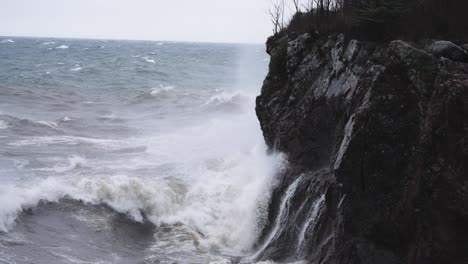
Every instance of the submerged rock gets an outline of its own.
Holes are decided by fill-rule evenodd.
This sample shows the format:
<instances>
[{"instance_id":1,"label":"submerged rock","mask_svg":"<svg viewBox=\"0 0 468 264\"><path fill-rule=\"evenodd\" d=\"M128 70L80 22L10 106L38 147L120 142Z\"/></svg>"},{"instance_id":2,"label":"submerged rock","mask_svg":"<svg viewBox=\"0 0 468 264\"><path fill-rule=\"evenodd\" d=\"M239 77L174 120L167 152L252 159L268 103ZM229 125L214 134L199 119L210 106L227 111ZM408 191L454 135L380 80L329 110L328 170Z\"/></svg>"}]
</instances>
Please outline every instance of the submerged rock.
<instances>
[{"instance_id":1,"label":"submerged rock","mask_svg":"<svg viewBox=\"0 0 468 264\"><path fill-rule=\"evenodd\" d=\"M403 41L394 41L380 46L355 40L347 41L342 34L319 38L308 35L269 38L266 49L271 56L270 70L257 101L256 110L266 142L270 148L288 153L291 166L284 174L274 192L270 210L270 222L259 244L258 259L290 260L305 259L313 263L380 263L466 263L468 259L468 123L468 64L460 63L457 52L446 53L452 46L434 46L437 56Z\"/></svg>"}]
</instances>

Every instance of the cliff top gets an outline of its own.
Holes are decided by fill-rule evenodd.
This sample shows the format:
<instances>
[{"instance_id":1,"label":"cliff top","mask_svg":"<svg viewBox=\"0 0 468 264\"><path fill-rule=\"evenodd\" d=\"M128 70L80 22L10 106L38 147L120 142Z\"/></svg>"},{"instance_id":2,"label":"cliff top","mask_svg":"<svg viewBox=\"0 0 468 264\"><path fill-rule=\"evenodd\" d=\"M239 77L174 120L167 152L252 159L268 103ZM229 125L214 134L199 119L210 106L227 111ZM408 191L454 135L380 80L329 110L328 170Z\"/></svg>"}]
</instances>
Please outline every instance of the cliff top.
<instances>
[{"instance_id":1,"label":"cliff top","mask_svg":"<svg viewBox=\"0 0 468 264\"><path fill-rule=\"evenodd\" d=\"M465 14L468 9L468 1L450 0L328 0L314 0L301 7L298 0L293 0L295 8L295 13L288 23L283 23L285 6L284 0L279 0L273 6L270 13L274 27L274 34L282 35L296 33L301 34L305 33L316 34L344 33L352 38L362 40L385 41L396 39L414 40L421 39L445 39L460 44L468 42L468 21Z\"/></svg>"}]
</instances>

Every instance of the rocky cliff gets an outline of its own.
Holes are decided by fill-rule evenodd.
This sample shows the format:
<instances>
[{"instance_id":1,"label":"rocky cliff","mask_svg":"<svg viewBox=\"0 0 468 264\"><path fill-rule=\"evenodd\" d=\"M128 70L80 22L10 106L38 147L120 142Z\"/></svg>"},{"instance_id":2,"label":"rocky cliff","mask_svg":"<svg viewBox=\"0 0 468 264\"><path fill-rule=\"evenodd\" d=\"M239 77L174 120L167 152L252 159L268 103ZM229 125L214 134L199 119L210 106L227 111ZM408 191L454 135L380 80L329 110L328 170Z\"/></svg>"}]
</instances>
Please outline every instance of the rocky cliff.
<instances>
[{"instance_id":1,"label":"rocky cliff","mask_svg":"<svg viewBox=\"0 0 468 264\"><path fill-rule=\"evenodd\" d=\"M304 35L272 36L267 43L267 51L271 56L270 68L257 101L256 110L266 142L270 147L288 154L290 166L278 181L270 208L269 224L258 245L257 259L291 260L304 259L311 263L361 264L432 263L468 263L468 68L466 51L449 42L414 44L396 40L385 44L377 44L345 39L344 35L316 36Z\"/></svg>"}]
</instances>

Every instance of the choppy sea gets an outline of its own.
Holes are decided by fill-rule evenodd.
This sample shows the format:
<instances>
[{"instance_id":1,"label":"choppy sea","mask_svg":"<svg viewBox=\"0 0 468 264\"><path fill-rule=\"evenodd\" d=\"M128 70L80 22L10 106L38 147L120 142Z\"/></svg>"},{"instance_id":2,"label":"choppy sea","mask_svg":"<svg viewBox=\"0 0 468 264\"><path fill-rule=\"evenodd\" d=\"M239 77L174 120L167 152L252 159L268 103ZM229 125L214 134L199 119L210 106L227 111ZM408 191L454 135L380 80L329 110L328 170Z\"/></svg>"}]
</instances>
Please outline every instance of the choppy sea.
<instances>
[{"instance_id":1,"label":"choppy sea","mask_svg":"<svg viewBox=\"0 0 468 264\"><path fill-rule=\"evenodd\" d=\"M267 70L268 58L262 45L213 44L194 43L16 38L0 37L0 263L234 263L247 260L255 252L255 243L265 223L271 188L275 181L275 174L283 165L281 155L268 155L255 113L255 100Z\"/></svg>"}]
</instances>

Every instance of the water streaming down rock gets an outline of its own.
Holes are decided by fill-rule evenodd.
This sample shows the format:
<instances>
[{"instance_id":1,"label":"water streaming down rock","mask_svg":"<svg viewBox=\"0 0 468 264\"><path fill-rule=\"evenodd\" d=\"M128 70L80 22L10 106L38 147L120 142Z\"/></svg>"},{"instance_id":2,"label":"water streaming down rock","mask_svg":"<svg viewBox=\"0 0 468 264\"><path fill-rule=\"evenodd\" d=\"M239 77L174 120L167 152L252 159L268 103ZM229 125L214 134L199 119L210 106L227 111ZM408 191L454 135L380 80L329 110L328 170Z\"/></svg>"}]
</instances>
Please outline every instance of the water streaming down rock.
<instances>
[{"instance_id":1,"label":"water streaming down rock","mask_svg":"<svg viewBox=\"0 0 468 264\"><path fill-rule=\"evenodd\" d=\"M269 72L264 82L261 94L257 99L256 110L268 147L287 153L291 165L283 174L273 193L269 211L269 222L260 240L256 260L273 259L279 261L305 260L309 263L337 264L346 263L392 264L407 263L465 263L468 259L468 245L465 239L468 235L468 195L466 191L468 180L468 150L467 146L468 108L468 64L458 61L456 57L444 57L444 52L432 53L430 45L394 41L383 44L346 40L343 35L317 36L291 34L277 34L267 41L267 51L271 56Z\"/></svg>"}]
</instances>

